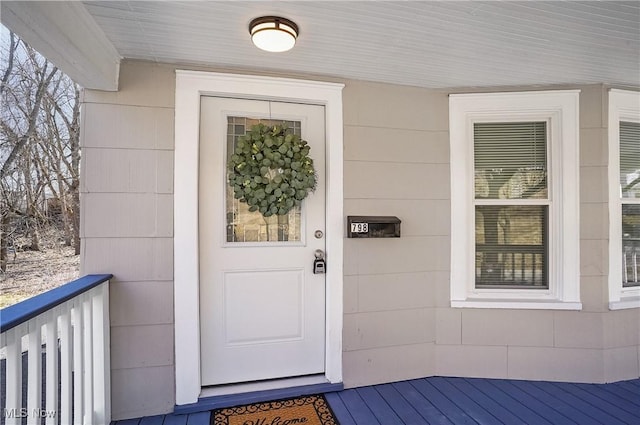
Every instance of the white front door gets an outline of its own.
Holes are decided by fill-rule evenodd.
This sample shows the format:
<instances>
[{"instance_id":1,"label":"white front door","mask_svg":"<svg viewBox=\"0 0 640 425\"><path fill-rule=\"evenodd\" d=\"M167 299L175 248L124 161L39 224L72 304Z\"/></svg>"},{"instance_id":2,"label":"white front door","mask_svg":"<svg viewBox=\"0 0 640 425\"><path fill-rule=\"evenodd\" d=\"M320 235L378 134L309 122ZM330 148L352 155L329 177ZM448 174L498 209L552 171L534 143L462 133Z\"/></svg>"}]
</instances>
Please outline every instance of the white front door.
<instances>
[{"instance_id":1,"label":"white front door","mask_svg":"<svg viewBox=\"0 0 640 425\"><path fill-rule=\"evenodd\" d=\"M243 382L323 373L325 369L325 275L313 273L314 252L325 248L325 127L323 106L265 101L211 97L202 97L200 123L199 182L199 207L201 382L203 386ZM317 175L317 189L303 201L301 208L294 208L287 215L264 218L258 211L250 212L247 205L236 200L227 182L226 164L233 151L234 141L258 122L269 124L284 124L309 143Z\"/></svg>"}]
</instances>

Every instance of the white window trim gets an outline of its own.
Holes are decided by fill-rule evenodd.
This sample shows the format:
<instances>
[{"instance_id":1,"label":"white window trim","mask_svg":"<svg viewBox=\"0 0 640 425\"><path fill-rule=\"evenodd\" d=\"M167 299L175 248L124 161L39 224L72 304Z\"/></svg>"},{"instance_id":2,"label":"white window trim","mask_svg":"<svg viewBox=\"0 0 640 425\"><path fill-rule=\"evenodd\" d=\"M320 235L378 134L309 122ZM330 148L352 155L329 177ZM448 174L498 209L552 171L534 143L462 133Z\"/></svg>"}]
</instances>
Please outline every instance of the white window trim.
<instances>
[{"instance_id":1,"label":"white window trim","mask_svg":"<svg viewBox=\"0 0 640 425\"><path fill-rule=\"evenodd\" d=\"M327 187L326 202L326 250L336 258L343 258L343 141L342 84L268 77L176 70L175 118L174 221L174 285L176 405L196 403L201 393L200 368L199 287L198 214L198 160L200 105L200 97L204 95L285 101L325 105ZM325 379L331 383L342 383L343 262L337 261L328 268L326 275L326 330Z\"/></svg>"},{"instance_id":2,"label":"white window trim","mask_svg":"<svg viewBox=\"0 0 640 425\"><path fill-rule=\"evenodd\" d=\"M622 235L621 222L622 206L619 179L620 168L619 163L620 158L619 149L619 121L640 121L640 92L612 89L609 92L608 122L609 160L608 169L609 191L609 273L608 277L609 295L609 309L614 310L640 307L640 287L623 288L622 283L622 258L621 245Z\"/></svg>"},{"instance_id":3,"label":"white window trim","mask_svg":"<svg viewBox=\"0 0 640 425\"><path fill-rule=\"evenodd\" d=\"M451 192L451 307L580 310L579 225L579 89L556 91L460 94L450 95L449 111L450 121L449 129L451 146L450 157ZM549 122L550 158L551 163L549 195L552 203L549 213L549 290L525 289L475 289L475 226L473 164L473 123L479 121L544 120Z\"/></svg>"}]
</instances>

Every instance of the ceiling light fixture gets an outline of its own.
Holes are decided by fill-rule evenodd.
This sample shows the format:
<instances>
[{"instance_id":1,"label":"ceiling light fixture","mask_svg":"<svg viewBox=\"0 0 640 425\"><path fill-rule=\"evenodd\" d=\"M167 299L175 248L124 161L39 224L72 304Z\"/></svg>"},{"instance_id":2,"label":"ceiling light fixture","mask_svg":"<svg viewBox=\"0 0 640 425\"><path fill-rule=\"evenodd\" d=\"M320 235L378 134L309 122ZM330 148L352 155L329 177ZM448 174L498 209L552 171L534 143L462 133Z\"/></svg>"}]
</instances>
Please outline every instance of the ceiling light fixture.
<instances>
[{"instance_id":1,"label":"ceiling light fixture","mask_svg":"<svg viewBox=\"0 0 640 425\"><path fill-rule=\"evenodd\" d=\"M273 16L264 16L252 20L249 25L249 29L253 43L260 49L271 52L282 52L290 50L294 46L299 33L298 26L293 22L285 18Z\"/></svg>"}]
</instances>

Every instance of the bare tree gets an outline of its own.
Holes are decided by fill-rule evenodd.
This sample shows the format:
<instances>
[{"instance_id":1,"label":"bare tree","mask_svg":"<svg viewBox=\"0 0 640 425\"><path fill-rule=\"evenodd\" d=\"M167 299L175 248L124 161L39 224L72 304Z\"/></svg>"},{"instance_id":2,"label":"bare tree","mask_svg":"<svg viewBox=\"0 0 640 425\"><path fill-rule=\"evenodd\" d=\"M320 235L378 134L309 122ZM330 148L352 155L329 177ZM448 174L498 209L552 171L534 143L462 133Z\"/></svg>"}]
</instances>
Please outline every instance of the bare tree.
<instances>
[{"instance_id":1,"label":"bare tree","mask_svg":"<svg viewBox=\"0 0 640 425\"><path fill-rule=\"evenodd\" d=\"M6 270L7 254L12 236L20 232L30 240L29 249L40 250L39 229L43 226L61 225L64 233L64 244L74 246L76 254L80 252L79 235L79 177L80 157L79 136L80 88L56 67L11 32L7 37L2 37L1 83L0 138L0 191L2 195L0 222L0 269Z\"/></svg>"}]
</instances>

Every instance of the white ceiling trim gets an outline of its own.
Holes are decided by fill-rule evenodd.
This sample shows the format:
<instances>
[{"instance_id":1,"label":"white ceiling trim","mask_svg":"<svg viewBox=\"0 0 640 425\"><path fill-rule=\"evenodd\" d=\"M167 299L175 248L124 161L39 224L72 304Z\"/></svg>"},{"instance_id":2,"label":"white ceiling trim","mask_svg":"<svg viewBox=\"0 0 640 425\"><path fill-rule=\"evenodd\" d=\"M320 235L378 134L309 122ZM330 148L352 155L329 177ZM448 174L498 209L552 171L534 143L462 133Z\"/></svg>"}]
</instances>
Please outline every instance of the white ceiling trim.
<instances>
[{"instance_id":1,"label":"white ceiling trim","mask_svg":"<svg viewBox=\"0 0 640 425\"><path fill-rule=\"evenodd\" d=\"M118 89L119 68L121 56L81 2L37 2L1 1L0 17L3 24L17 34L34 48L67 74L80 85L87 88L114 91Z\"/></svg>"}]
</instances>

